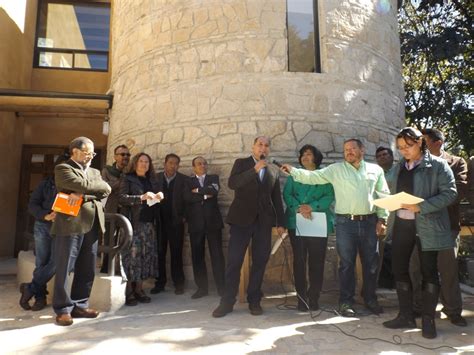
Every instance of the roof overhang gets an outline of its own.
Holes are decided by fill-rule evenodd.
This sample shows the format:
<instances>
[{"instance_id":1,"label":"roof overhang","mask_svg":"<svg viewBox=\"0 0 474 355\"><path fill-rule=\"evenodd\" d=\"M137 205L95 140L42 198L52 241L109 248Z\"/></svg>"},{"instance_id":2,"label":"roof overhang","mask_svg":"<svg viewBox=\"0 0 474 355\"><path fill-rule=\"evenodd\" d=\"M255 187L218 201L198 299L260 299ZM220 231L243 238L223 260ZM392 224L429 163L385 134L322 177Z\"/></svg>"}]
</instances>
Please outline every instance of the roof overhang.
<instances>
[{"instance_id":1,"label":"roof overhang","mask_svg":"<svg viewBox=\"0 0 474 355\"><path fill-rule=\"evenodd\" d=\"M18 115L23 116L33 116L36 114L42 116L46 114L57 116L88 116L102 118L108 114L108 110L112 108L113 99L113 95L108 95L58 92L34 91L11 89L0 89L0 111L14 112Z\"/></svg>"}]
</instances>

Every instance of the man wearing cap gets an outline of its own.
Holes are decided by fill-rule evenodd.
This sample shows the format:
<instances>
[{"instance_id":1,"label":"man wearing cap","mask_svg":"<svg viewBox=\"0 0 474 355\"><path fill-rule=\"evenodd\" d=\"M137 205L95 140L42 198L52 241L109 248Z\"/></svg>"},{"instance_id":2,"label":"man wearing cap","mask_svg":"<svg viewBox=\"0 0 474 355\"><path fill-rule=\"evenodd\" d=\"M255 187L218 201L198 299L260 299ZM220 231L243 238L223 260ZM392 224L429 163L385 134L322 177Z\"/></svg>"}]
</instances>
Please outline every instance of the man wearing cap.
<instances>
[{"instance_id":1,"label":"man wearing cap","mask_svg":"<svg viewBox=\"0 0 474 355\"><path fill-rule=\"evenodd\" d=\"M340 293L339 302L339 313L345 317L352 317L356 315L353 305L355 292L355 268L356 256L359 249L363 270L363 286L362 291L365 305L372 313L377 314L383 313L383 309L378 303L376 293L376 282L379 256L378 251L378 236L384 233L388 212L373 205L373 200L379 197L378 193L385 194L390 194L381 166L363 161L365 150L363 143L359 139L351 138L344 142L344 157L345 161L333 164L325 168L312 171L301 169L297 169L287 164L283 165L282 170L291 174L295 181L307 184L324 184L331 183L335 189L336 235L336 246L340 261L339 266Z\"/></svg>"}]
</instances>

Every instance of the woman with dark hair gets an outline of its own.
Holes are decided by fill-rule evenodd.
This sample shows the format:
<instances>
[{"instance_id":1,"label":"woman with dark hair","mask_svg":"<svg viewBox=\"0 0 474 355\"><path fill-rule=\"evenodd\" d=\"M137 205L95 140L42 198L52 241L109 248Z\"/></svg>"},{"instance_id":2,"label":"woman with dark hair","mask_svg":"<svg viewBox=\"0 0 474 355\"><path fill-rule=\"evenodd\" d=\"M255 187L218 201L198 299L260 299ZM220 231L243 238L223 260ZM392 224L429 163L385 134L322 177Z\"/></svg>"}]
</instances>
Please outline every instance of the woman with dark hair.
<instances>
[{"instance_id":1,"label":"woman with dark hair","mask_svg":"<svg viewBox=\"0 0 474 355\"><path fill-rule=\"evenodd\" d=\"M148 303L152 300L145 293L142 287L143 280L157 276L158 258L156 232L156 225L158 221L157 204L149 206L148 201L161 200L162 194L157 194L159 189L156 179L151 157L147 154L142 152L133 157L130 164L129 172L121 178L119 192L119 204L123 207L122 212L131 222L133 229L133 237L130 247L122 251L122 259L127 280L126 297L126 305L133 306L142 303Z\"/></svg>"},{"instance_id":2,"label":"woman with dark hair","mask_svg":"<svg viewBox=\"0 0 474 355\"><path fill-rule=\"evenodd\" d=\"M406 127L400 131L396 138L397 148L403 157L397 165L391 170L390 189L392 193L405 192L423 199L419 204L402 204L402 208L389 214L387 236L392 238L392 265L399 303L399 313L395 319L382 323L385 327L393 329L410 328L416 327L412 306L412 287L409 276L409 263L411 255L416 243L419 253L421 268L423 289L422 324L422 336L426 338L433 338L437 336L434 318L438 300L439 284L437 265L437 259L438 251L454 247L447 208L456 199L457 193L453 174L446 161L430 154L427 148L421 132L411 127Z\"/></svg>"},{"instance_id":3,"label":"woman with dark hair","mask_svg":"<svg viewBox=\"0 0 474 355\"><path fill-rule=\"evenodd\" d=\"M283 196L287 207L285 214L287 225L293 252L293 270L298 302L297 307L299 311L316 310L320 308L318 303L323 281L324 267L327 243L327 237L313 237L297 235L296 216L299 212L305 219L312 219L312 212L322 212L326 213L327 229L328 233L333 232L334 213L331 208L335 199L332 184L315 185L302 184L294 181L290 175L284 187ZM323 159L322 153L315 147L311 145L304 145L299 152L299 164L307 170L316 170L320 165ZM307 288L306 270L308 264L309 288Z\"/></svg>"}]
</instances>

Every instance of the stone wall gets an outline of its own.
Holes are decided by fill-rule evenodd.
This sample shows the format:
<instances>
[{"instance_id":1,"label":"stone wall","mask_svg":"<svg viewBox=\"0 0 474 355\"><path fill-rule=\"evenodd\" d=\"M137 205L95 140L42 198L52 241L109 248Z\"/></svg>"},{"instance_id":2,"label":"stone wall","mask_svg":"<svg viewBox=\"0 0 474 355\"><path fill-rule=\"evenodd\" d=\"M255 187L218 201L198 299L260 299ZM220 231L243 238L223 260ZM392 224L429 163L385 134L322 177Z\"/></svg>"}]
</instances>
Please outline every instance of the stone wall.
<instances>
[{"instance_id":1,"label":"stone wall","mask_svg":"<svg viewBox=\"0 0 474 355\"><path fill-rule=\"evenodd\" d=\"M343 139L357 136L365 142L369 161L374 157L376 147L382 144L393 146L393 135L402 124L404 112L398 32L396 17L396 1L392 1L391 8L383 9L376 6L378 2L366 0L319 0L322 74L287 72L286 0L139 0L133 1L115 0L113 10L112 90L115 94L108 148L124 143L131 146L134 153L144 150L161 164L166 153L173 152L181 155L184 173L190 172L190 160L197 155L203 155L208 159L212 172L220 175L223 188L220 199L224 214L233 196L226 183L233 160L248 155L255 135L268 135L272 140L272 156L281 160L295 162L297 149L306 143L315 144L324 154L326 163L341 159Z\"/></svg>"}]
</instances>

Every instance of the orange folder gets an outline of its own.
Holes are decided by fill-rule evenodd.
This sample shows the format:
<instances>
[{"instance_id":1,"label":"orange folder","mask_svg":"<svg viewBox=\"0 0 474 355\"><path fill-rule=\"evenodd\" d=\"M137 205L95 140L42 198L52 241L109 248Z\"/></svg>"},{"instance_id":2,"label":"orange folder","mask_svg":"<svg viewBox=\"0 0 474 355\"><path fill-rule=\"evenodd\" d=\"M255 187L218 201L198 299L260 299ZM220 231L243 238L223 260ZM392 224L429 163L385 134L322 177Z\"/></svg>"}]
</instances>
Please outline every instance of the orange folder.
<instances>
[{"instance_id":1,"label":"orange folder","mask_svg":"<svg viewBox=\"0 0 474 355\"><path fill-rule=\"evenodd\" d=\"M73 216L77 216L81 207L83 201L82 197L77 204L74 206L69 205L68 200L69 196L68 194L59 192L56 196L52 208L53 211Z\"/></svg>"}]
</instances>

